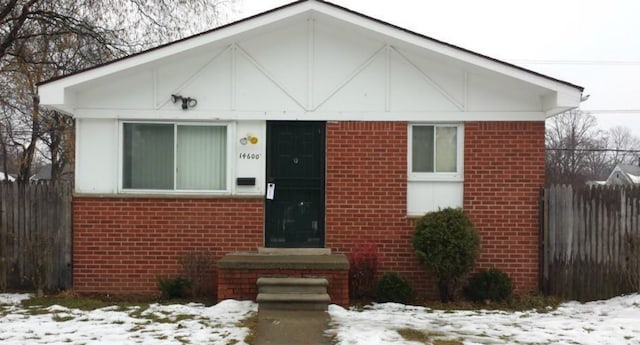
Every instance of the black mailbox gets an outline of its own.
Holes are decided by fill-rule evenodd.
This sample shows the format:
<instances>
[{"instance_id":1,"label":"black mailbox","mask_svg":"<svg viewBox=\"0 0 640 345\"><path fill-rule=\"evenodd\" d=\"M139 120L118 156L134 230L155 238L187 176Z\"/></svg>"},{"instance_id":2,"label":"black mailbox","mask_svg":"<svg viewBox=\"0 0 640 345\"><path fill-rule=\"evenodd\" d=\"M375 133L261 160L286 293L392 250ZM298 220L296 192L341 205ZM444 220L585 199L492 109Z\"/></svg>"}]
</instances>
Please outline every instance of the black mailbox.
<instances>
[{"instance_id":1,"label":"black mailbox","mask_svg":"<svg viewBox=\"0 0 640 345\"><path fill-rule=\"evenodd\" d=\"M239 186L255 186L256 182L256 178L252 177L238 177L237 179L237 183L235 183Z\"/></svg>"}]
</instances>

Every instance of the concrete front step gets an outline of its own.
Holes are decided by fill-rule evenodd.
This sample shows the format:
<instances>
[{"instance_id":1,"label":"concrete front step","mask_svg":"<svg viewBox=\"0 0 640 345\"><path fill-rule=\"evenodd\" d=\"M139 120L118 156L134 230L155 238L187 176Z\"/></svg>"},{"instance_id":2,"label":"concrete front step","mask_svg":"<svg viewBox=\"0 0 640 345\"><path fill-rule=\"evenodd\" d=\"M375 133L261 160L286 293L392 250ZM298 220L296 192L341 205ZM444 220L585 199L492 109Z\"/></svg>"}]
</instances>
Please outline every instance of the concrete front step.
<instances>
[{"instance_id":1,"label":"concrete front step","mask_svg":"<svg viewBox=\"0 0 640 345\"><path fill-rule=\"evenodd\" d=\"M327 293L328 280L321 278L282 278L262 277L257 280L258 289L258 293L283 293L318 294Z\"/></svg>"},{"instance_id":2,"label":"concrete front step","mask_svg":"<svg viewBox=\"0 0 640 345\"><path fill-rule=\"evenodd\" d=\"M304 278L282 277L261 277L257 280L258 290L257 301L261 310L327 310L327 307L331 300L327 292L328 281L324 278Z\"/></svg>"},{"instance_id":3,"label":"concrete front step","mask_svg":"<svg viewBox=\"0 0 640 345\"><path fill-rule=\"evenodd\" d=\"M259 310L327 310L327 307L330 302L330 298L327 293L311 294L289 293L259 293L256 300L259 304Z\"/></svg>"}]
</instances>

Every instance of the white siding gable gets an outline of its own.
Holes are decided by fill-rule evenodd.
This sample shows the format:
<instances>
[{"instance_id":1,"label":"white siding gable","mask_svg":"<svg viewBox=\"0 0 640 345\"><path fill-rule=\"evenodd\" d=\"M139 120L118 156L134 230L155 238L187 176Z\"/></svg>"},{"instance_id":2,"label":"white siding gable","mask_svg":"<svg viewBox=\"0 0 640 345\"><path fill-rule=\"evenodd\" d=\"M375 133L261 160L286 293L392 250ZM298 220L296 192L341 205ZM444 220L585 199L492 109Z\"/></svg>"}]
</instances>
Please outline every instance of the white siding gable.
<instances>
[{"instance_id":1,"label":"white siding gable","mask_svg":"<svg viewBox=\"0 0 640 345\"><path fill-rule=\"evenodd\" d=\"M141 64L126 66L126 59L121 61L123 68L113 73L73 84L64 79L42 86L43 104L57 104L52 90L65 80L70 85L62 87L66 104L60 109L71 110L78 118L132 118L143 119L176 118L199 120L217 119L226 120L302 119L315 120L396 120L419 121L510 120L543 120L551 110L558 106L559 92L566 92L564 84L556 90L493 71L431 51L323 14L310 11L282 22L275 23L247 34L238 35ZM178 94L198 99L198 106L186 112L170 101L171 94Z\"/></svg>"}]
</instances>

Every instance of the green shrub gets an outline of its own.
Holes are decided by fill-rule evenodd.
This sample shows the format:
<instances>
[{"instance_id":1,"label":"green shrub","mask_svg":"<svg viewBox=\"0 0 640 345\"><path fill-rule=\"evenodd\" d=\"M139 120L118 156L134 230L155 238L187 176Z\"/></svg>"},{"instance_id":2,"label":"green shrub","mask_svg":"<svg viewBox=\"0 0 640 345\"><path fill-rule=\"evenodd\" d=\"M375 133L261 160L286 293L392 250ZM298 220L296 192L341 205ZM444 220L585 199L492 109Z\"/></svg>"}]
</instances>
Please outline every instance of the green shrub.
<instances>
[{"instance_id":1,"label":"green shrub","mask_svg":"<svg viewBox=\"0 0 640 345\"><path fill-rule=\"evenodd\" d=\"M413 238L413 247L421 263L427 267L436 276L441 302L447 302L452 300L454 291L460 279L473 267L479 248L479 237L472 223L461 209L446 208L435 212L428 213L417 221Z\"/></svg>"},{"instance_id":2,"label":"green shrub","mask_svg":"<svg viewBox=\"0 0 640 345\"><path fill-rule=\"evenodd\" d=\"M164 297L169 299L180 298L184 298L187 294L187 290L191 285L189 281L181 277L175 278L158 278L158 287L161 291Z\"/></svg>"},{"instance_id":3,"label":"green shrub","mask_svg":"<svg viewBox=\"0 0 640 345\"><path fill-rule=\"evenodd\" d=\"M508 274L496 268L482 271L473 276L470 280L468 285L465 289L465 293L469 299L475 302L490 301L494 301L498 302L506 300L512 294L512 281Z\"/></svg>"},{"instance_id":4,"label":"green shrub","mask_svg":"<svg viewBox=\"0 0 640 345\"><path fill-rule=\"evenodd\" d=\"M381 303L388 302L393 302L406 304L413 301L414 295L413 290L405 278L403 278L398 272L387 272L382 275L376 287L376 301Z\"/></svg>"}]
</instances>

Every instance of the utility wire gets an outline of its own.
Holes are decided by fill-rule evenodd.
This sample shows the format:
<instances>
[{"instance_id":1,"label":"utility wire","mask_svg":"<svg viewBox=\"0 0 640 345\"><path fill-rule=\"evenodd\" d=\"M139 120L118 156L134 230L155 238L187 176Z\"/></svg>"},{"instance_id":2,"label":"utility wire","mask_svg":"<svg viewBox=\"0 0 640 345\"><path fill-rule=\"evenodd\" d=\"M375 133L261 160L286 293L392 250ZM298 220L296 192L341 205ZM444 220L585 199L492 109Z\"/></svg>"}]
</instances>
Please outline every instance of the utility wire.
<instances>
[{"instance_id":1,"label":"utility wire","mask_svg":"<svg viewBox=\"0 0 640 345\"><path fill-rule=\"evenodd\" d=\"M589 152L619 152L636 153L640 153L640 150L617 149L585 149L563 148L545 148L546 150L557 151L568 151Z\"/></svg>"},{"instance_id":2,"label":"utility wire","mask_svg":"<svg viewBox=\"0 0 640 345\"><path fill-rule=\"evenodd\" d=\"M519 64L546 64L569 65L584 65L607 66L640 66L640 61L611 60L528 60L522 59L524 60L508 60L509 62Z\"/></svg>"},{"instance_id":3,"label":"utility wire","mask_svg":"<svg viewBox=\"0 0 640 345\"><path fill-rule=\"evenodd\" d=\"M640 113L640 109L580 109L581 111L590 113L599 114L635 114Z\"/></svg>"}]
</instances>

